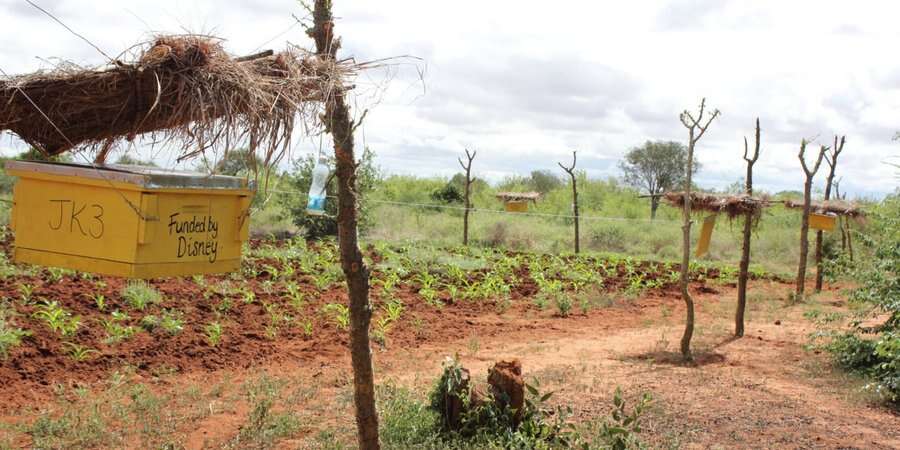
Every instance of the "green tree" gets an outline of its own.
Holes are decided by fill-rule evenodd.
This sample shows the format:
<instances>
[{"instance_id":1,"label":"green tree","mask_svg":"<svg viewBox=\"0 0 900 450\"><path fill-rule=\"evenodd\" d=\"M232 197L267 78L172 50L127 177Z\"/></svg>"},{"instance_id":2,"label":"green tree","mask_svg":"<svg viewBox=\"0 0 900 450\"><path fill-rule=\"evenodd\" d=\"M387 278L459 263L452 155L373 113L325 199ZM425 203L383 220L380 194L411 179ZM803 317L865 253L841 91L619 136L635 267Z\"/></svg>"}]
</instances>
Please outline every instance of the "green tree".
<instances>
[{"instance_id":1,"label":"green tree","mask_svg":"<svg viewBox=\"0 0 900 450\"><path fill-rule=\"evenodd\" d=\"M544 194L563 186L563 181L558 176L547 170L536 170L531 172L529 185L537 192Z\"/></svg>"},{"instance_id":2,"label":"green tree","mask_svg":"<svg viewBox=\"0 0 900 450\"><path fill-rule=\"evenodd\" d=\"M284 176L284 180L290 187L291 194L283 194L279 196L279 201L289 214L294 224L302 228L307 239L319 239L329 236L337 236L337 200L333 196L337 191L337 183L333 176L329 181L326 187L328 198L326 202L325 215L321 216L311 216L306 213L307 199L306 194L309 190L312 180L312 172L317 160L313 154L295 161L292 170ZM370 213L370 207L365 200L381 180L381 172L374 162L375 154L366 146L358 163L357 174L357 185L359 200L359 225L360 231L364 231L371 227L373 223ZM329 167L334 167L334 156L328 156Z\"/></svg>"},{"instance_id":3,"label":"green tree","mask_svg":"<svg viewBox=\"0 0 900 450\"><path fill-rule=\"evenodd\" d=\"M461 192L464 192L465 188L466 178L465 173L459 172L452 177L448 183L452 185ZM490 188L490 185L485 180L473 176L471 188L473 194L478 193Z\"/></svg>"},{"instance_id":4,"label":"green tree","mask_svg":"<svg viewBox=\"0 0 900 450\"><path fill-rule=\"evenodd\" d=\"M683 184L685 179L687 162L687 149L683 144L673 141L647 141L641 146L630 149L619 165L624 174L624 181L628 184L651 196L651 219L655 219L661 194L677 188ZM692 174L697 172L700 165L695 159L693 163Z\"/></svg>"},{"instance_id":5,"label":"green tree","mask_svg":"<svg viewBox=\"0 0 900 450\"><path fill-rule=\"evenodd\" d=\"M149 167L157 167L159 166L150 160L142 160L138 158L132 156L128 154L124 154L116 160L115 164L126 165L133 165Z\"/></svg>"}]
</instances>

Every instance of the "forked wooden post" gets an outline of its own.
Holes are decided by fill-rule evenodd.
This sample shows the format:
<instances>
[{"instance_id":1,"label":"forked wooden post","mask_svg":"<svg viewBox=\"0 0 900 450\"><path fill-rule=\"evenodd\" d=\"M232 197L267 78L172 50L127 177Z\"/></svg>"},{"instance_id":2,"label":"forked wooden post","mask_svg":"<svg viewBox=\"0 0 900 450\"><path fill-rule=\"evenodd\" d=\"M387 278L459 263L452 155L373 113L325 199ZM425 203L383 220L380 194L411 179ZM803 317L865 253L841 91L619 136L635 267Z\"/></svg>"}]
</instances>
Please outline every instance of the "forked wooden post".
<instances>
[{"instance_id":1,"label":"forked wooden post","mask_svg":"<svg viewBox=\"0 0 900 450\"><path fill-rule=\"evenodd\" d=\"M579 213L578 202L577 182L576 175L574 170L576 166L577 160L576 151L573 151L573 160L571 166L567 167L560 162L558 164L563 170L569 174L572 183L573 199L574 231L574 250L577 255L580 251Z\"/></svg>"},{"instance_id":2,"label":"forked wooden post","mask_svg":"<svg viewBox=\"0 0 900 450\"><path fill-rule=\"evenodd\" d=\"M735 336L740 337L744 335L744 318L746 306L746 296L749 273L749 267L751 244L752 230L755 218L753 212L748 211L746 215L743 232L742 253L739 269L738 290L738 298L735 316ZM748 141L744 137L744 153L743 158L747 163L747 167L745 183L745 192L751 198L753 194L753 166L757 161L759 156L761 135L759 120L757 117L755 131L755 143L753 155L750 157Z\"/></svg>"},{"instance_id":3,"label":"forked wooden post","mask_svg":"<svg viewBox=\"0 0 900 450\"><path fill-rule=\"evenodd\" d=\"M813 179L820 166L828 147L822 145L817 156L815 164L812 169L808 167L804 156L808 142L804 138L801 142L800 150L798 157L805 175L804 190L804 200L803 211L801 220L800 251L800 260L798 266L798 272L796 282L795 301L803 301L805 292L805 282L808 254L808 246L809 216L811 209L811 192Z\"/></svg>"},{"instance_id":4,"label":"forked wooden post","mask_svg":"<svg viewBox=\"0 0 900 450\"><path fill-rule=\"evenodd\" d=\"M378 421L375 402L374 378L369 335L372 307L369 301L369 270L364 260L358 244L357 177L353 133L360 122L352 122L343 87L338 82L326 100L323 121L327 132L332 133L336 163L336 174L338 182L338 235L341 266L347 282L350 307L350 345L353 374L354 399L359 448L365 450L376 450L380 448ZM318 57L336 62L336 54L340 47L340 39L334 37L334 26L331 0L315 0L313 14L314 26L306 32L315 40Z\"/></svg>"},{"instance_id":5,"label":"forked wooden post","mask_svg":"<svg viewBox=\"0 0 900 450\"><path fill-rule=\"evenodd\" d=\"M690 348L694 327L695 316L693 299L689 292L690 234L691 224L691 193L694 149L696 144L702 137L713 120L719 116L720 112L716 110L710 115L704 125L705 103L705 97L701 102L698 117L694 118L692 114L686 110L680 114L680 119L683 125L687 128L689 133L688 150L684 191L683 214L683 254L681 268L681 277L680 281L682 296L686 306L686 315L685 330L681 340L680 347L684 359L689 361L693 359Z\"/></svg>"},{"instance_id":6,"label":"forked wooden post","mask_svg":"<svg viewBox=\"0 0 900 450\"><path fill-rule=\"evenodd\" d=\"M470 199L472 182L471 173L472 163L477 153L474 149L470 154L469 149L464 149L467 157L467 163L463 163L462 159L458 158L459 163L465 171L466 176L465 189L465 203L464 218L463 241L464 246L468 246L469 226L469 218L471 207L471 203Z\"/></svg>"},{"instance_id":7,"label":"forked wooden post","mask_svg":"<svg viewBox=\"0 0 900 450\"><path fill-rule=\"evenodd\" d=\"M834 136L834 145L830 153L824 157L830 169L826 181L824 196L824 202L830 200L831 196L831 191L833 186L837 161L839 155L843 149L846 140L846 136L842 136L839 141L838 136ZM823 269L823 230L818 230L816 234L816 246L815 250L816 266L815 292L820 292L823 286L823 280L824 276Z\"/></svg>"}]
</instances>

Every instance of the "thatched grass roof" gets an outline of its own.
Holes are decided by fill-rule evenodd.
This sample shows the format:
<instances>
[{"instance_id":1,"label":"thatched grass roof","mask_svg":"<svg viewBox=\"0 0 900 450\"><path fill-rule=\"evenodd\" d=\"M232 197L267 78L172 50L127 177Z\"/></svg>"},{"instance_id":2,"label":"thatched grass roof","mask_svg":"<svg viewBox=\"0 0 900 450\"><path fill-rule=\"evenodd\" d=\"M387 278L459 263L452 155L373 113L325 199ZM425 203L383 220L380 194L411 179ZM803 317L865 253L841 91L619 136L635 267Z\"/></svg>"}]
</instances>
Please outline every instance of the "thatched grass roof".
<instances>
[{"instance_id":1,"label":"thatched grass roof","mask_svg":"<svg viewBox=\"0 0 900 450\"><path fill-rule=\"evenodd\" d=\"M537 192L501 192L496 194L496 198L505 201L529 201L536 202L541 196L541 194Z\"/></svg>"},{"instance_id":2,"label":"thatched grass roof","mask_svg":"<svg viewBox=\"0 0 900 450\"><path fill-rule=\"evenodd\" d=\"M766 198L751 197L746 194L716 194L696 192L691 192L691 208L695 211L704 211L714 213L725 212L730 220L739 216L743 217L749 213L756 221L760 217L764 208L770 206L770 201ZM664 196L668 204L681 209L684 205L685 192L668 192Z\"/></svg>"},{"instance_id":3,"label":"thatched grass roof","mask_svg":"<svg viewBox=\"0 0 900 450\"><path fill-rule=\"evenodd\" d=\"M179 159L190 158L216 146L227 149L237 145L249 145L266 165L275 162L287 149L298 120L306 124L317 124L319 103L359 67L347 60L334 64L294 46L274 55L270 52L250 58L234 58L224 50L219 39L202 35L161 36L150 42L136 46L111 66L91 69L72 65L61 65L52 70L0 79L0 131L8 130L48 155L88 148L107 150L115 144L146 134L156 143L174 143L183 148Z\"/></svg>"},{"instance_id":4,"label":"thatched grass roof","mask_svg":"<svg viewBox=\"0 0 900 450\"><path fill-rule=\"evenodd\" d=\"M865 217L865 212L856 204L842 200L829 200L827 201L815 201L811 202L811 211L820 214L831 214L848 217L856 219L861 219ZM784 202L785 207L792 209L803 209L804 205L802 200L795 201L793 200L788 200Z\"/></svg>"}]
</instances>

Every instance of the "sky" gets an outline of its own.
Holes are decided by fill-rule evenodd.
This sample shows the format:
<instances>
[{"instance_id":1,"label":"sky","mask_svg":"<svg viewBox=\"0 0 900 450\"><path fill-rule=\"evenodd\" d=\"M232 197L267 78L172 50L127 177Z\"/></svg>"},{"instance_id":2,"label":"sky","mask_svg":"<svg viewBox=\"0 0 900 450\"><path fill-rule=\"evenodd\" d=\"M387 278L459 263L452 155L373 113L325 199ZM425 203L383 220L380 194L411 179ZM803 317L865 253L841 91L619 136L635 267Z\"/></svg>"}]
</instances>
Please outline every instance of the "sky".
<instances>
[{"instance_id":1,"label":"sky","mask_svg":"<svg viewBox=\"0 0 900 450\"><path fill-rule=\"evenodd\" d=\"M835 133L848 136L836 170L843 191L855 196L878 198L897 189L897 170L886 163L900 161L900 141L892 140L900 124L900 65L893 58L900 35L896 22L900 4L886 1L646 0L637 2L492 0L443 2L415 0L334 0L338 34L343 37L343 55L361 61L410 55L421 59L399 58L391 66L361 74L353 100L356 113L370 109L356 137L376 153L377 162L387 173L450 176L460 170L456 160L466 148L477 151L473 174L495 181L509 175L544 170L560 172L557 161L569 162L572 150L578 151L578 167L594 177L621 176L618 163L628 150L649 140L687 141L687 131L677 118L684 109L696 110L702 97L721 114L695 148L703 167L696 180L703 187L721 189L744 177L743 136L752 137L755 117L760 117L762 132L761 157L754 170L755 187L768 191L801 190L803 176L797 156L801 139L809 139L816 145L832 145ZM225 0L32 0L108 54L115 55L157 33L203 32L224 38L226 48L236 56L292 44L313 46L294 17L306 18L306 11L294 0L229 1ZM60 58L89 67L106 61L99 52L23 0L0 0L0 68L11 75L49 68ZM140 147L135 150L165 167L176 168L171 150ZM319 139L297 139L290 157L296 159L318 150ZM0 138L0 151L13 152L25 145L9 135Z\"/></svg>"}]
</instances>

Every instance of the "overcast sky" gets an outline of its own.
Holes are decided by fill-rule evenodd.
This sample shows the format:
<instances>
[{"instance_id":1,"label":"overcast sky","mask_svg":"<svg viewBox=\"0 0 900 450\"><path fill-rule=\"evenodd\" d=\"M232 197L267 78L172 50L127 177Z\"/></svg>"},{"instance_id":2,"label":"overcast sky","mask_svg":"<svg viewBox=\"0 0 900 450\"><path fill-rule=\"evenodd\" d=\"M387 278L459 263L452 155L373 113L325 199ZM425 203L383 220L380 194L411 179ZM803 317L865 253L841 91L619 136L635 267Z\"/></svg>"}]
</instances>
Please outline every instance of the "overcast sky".
<instances>
[{"instance_id":1,"label":"overcast sky","mask_svg":"<svg viewBox=\"0 0 900 450\"><path fill-rule=\"evenodd\" d=\"M900 65L894 60L900 35L896 19L900 4L884 1L734 1L716 0L616 2L608 1L510 1L334 0L338 34L344 38L344 55L363 60L411 54L423 59L424 86L414 65L400 65L392 73L372 72L359 81L359 107L372 107L359 138L376 152L378 163L390 173L450 175L458 170L456 158L467 147L478 151L473 172L489 179L540 169L559 171L556 161L568 161L572 150L579 151L579 166L593 176L617 176L617 162L629 148L650 140L686 140L687 133L678 120L679 111L697 106L701 97L723 112L697 147L697 156L704 165L698 179L701 186L721 188L743 177L743 135L751 136L754 118L760 116L763 132L762 155L754 173L757 187L772 191L803 188L797 153L804 136L829 146L835 133L848 135L838 168L842 189L854 195L881 196L897 187L896 170L884 163L898 160L900 144L892 139L900 124ZM34 0L109 54L116 54L158 32L201 32L222 36L232 54L246 54L264 48L282 49L286 41L311 46L292 16L305 14L294 0L229 1L225 0ZM0 0L0 68L12 75L49 67L54 56L88 65L102 64L102 55L22 0ZM299 157L317 148L312 142L298 142L292 156ZM0 148L21 148L21 142L4 136ZM163 153L156 157L163 166L174 167Z\"/></svg>"}]
</instances>

